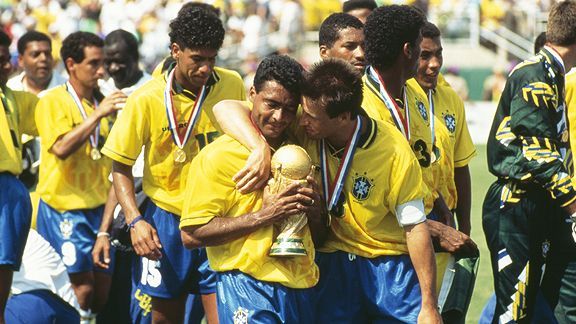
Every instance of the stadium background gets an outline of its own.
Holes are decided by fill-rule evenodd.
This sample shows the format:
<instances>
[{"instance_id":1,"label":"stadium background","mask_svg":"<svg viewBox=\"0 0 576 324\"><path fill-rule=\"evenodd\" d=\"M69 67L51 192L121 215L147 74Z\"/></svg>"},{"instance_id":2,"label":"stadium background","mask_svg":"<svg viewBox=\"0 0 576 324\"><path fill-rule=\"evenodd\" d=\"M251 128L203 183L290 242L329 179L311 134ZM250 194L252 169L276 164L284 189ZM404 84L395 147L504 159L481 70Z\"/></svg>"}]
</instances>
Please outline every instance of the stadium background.
<instances>
[{"instance_id":1,"label":"stadium background","mask_svg":"<svg viewBox=\"0 0 576 324\"><path fill-rule=\"evenodd\" d=\"M470 164L473 190L472 215L473 220L472 237L480 247L482 257L474 294L467 319L467 323L477 323L481 311L492 292L492 282L487 249L481 225L481 207L486 190L494 178L487 172L485 144L500 89L507 73L512 65L532 55L534 38L545 29L547 12L554 0L379 0L377 4L413 4L425 11L430 20L441 28L444 48L444 73L466 102L466 113L471 133L479 154ZM36 30L49 34L53 40L53 51L58 73L64 73L58 54L62 39L76 30L89 31L104 36L111 31L120 28L130 31L139 38L142 67L149 72L168 52L168 22L174 17L184 1L166 0L0 0L0 24L15 40L28 30ZM228 31L223 48L220 52L218 65L238 70L249 85L260 58L272 52L287 53L299 59L306 66L318 60L317 30L323 19L331 13L341 11L341 0L212 0L207 2L221 9L221 16ZM17 62L16 40L11 49L13 60Z\"/></svg>"}]
</instances>

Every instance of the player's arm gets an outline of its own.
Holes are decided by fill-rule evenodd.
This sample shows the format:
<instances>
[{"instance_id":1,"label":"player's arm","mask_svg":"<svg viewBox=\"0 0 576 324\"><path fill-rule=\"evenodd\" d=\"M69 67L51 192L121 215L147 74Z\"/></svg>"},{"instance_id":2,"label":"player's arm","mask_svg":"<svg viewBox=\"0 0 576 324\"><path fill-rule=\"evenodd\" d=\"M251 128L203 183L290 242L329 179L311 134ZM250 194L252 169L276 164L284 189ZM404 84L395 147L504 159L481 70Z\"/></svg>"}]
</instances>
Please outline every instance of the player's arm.
<instances>
[{"instance_id":1,"label":"player's arm","mask_svg":"<svg viewBox=\"0 0 576 324\"><path fill-rule=\"evenodd\" d=\"M117 104L125 102L126 97L123 93L118 91L105 98L94 112L79 125L75 127L70 131L58 138L50 148L49 151L61 159L66 159L83 145L94 131L99 124L102 118L104 118L119 110Z\"/></svg>"},{"instance_id":2,"label":"player's arm","mask_svg":"<svg viewBox=\"0 0 576 324\"><path fill-rule=\"evenodd\" d=\"M440 222L432 220L427 220L426 223L432 239L433 244L437 247L437 250L447 252L459 257L470 257L477 256L479 252L478 248L474 241L467 235L449 226L445 225Z\"/></svg>"},{"instance_id":3,"label":"player's arm","mask_svg":"<svg viewBox=\"0 0 576 324\"><path fill-rule=\"evenodd\" d=\"M213 112L219 125L223 131L246 147L252 152L247 161L245 166L232 178L237 184L237 189L242 193L248 193L263 187L266 183L270 176L270 165L271 153L268 144L258 129L253 123L250 117L250 109L244 102L235 100L225 100L220 102L213 107Z\"/></svg>"},{"instance_id":4,"label":"player's arm","mask_svg":"<svg viewBox=\"0 0 576 324\"><path fill-rule=\"evenodd\" d=\"M442 321L437 309L437 300L435 288L436 276L436 269L434 253L427 226L425 221L416 224L406 225L403 227L406 234L406 240L410 258L416 272L420 286L422 298L421 310L418 318L418 322L441 323Z\"/></svg>"},{"instance_id":5,"label":"player's arm","mask_svg":"<svg viewBox=\"0 0 576 324\"><path fill-rule=\"evenodd\" d=\"M271 225L289 216L294 215L309 210L304 206L310 206L313 202L313 197L308 196L309 192L308 188L301 188L300 184L294 183L277 194L270 194L268 185L264 190L263 206L261 210L249 213L236 217L212 217L206 224L186 226L181 227L181 235L184 246L190 249L206 246L220 245L237 239L246 236L260 228Z\"/></svg>"},{"instance_id":6,"label":"player's arm","mask_svg":"<svg viewBox=\"0 0 576 324\"><path fill-rule=\"evenodd\" d=\"M454 178L457 194L456 216L458 225L458 230L466 235L470 235L471 231L471 222L470 218L471 204L471 179L468 164L467 166L454 168Z\"/></svg>"},{"instance_id":7,"label":"player's arm","mask_svg":"<svg viewBox=\"0 0 576 324\"><path fill-rule=\"evenodd\" d=\"M156 230L150 224L143 220L137 205L135 196L134 183L132 172L132 167L117 161L113 161L113 183L116 196L124 212L126 223L130 225L130 232L132 244L136 253L149 259L158 260L162 255L160 251L161 245Z\"/></svg>"},{"instance_id":8,"label":"player's arm","mask_svg":"<svg viewBox=\"0 0 576 324\"><path fill-rule=\"evenodd\" d=\"M448 207L443 197L440 192L437 192L438 196L439 197L434 200L433 212L438 216L440 221L444 224L448 225L449 226L453 226L453 222L454 222L452 213Z\"/></svg>"},{"instance_id":9,"label":"player's arm","mask_svg":"<svg viewBox=\"0 0 576 324\"><path fill-rule=\"evenodd\" d=\"M111 186L106 203L105 203L102 220L99 229L92 253L93 261L96 266L107 270L110 262L110 231L114 216L114 210L118 203L113 186Z\"/></svg>"},{"instance_id":10,"label":"player's arm","mask_svg":"<svg viewBox=\"0 0 576 324\"><path fill-rule=\"evenodd\" d=\"M313 241L315 248L319 248L324 244L329 232L329 216L327 211L325 202L320 193L319 185L312 176L308 176L307 180L310 185L310 188L305 188L301 189L308 192L306 195L313 198L312 203L307 212L307 218Z\"/></svg>"}]
</instances>

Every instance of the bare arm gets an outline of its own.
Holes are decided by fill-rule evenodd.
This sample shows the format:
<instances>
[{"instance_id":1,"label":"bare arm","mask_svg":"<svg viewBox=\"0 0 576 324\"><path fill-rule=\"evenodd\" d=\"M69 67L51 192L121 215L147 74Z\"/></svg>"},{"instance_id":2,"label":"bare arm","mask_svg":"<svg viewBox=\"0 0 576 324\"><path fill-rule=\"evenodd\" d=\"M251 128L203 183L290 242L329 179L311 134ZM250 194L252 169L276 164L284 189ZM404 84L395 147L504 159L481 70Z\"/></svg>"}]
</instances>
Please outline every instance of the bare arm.
<instances>
[{"instance_id":1,"label":"bare arm","mask_svg":"<svg viewBox=\"0 0 576 324\"><path fill-rule=\"evenodd\" d=\"M56 141L49 150L52 153L61 159L65 159L78 150L89 138L99 124L102 118L104 118L115 112L119 109L116 105L118 103L124 102L126 97L122 92L116 92L103 100L98 108L79 125L56 140Z\"/></svg>"},{"instance_id":2,"label":"bare arm","mask_svg":"<svg viewBox=\"0 0 576 324\"><path fill-rule=\"evenodd\" d=\"M213 107L213 111L218 123L225 133L235 139L250 150L252 153L249 157L245 166L232 179L237 183L236 187L241 193L245 194L264 187L270 175L270 160L271 154L270 149L266 141L259 131L254 125L250 117L250 109L244 102L233 100L225 100L220 102Z\"/></svg>"},{"instance_id":3,"label":"bare arm","mask_svg":"<svg viewBox=\"0 0 576 324\"><path fill-rule=\"evenodd\" d=\"M467 235L449 226L443 224L437 221L427 220L426 223L433 242L435 246L438 246L438 250L444 251L453 254L457 257L469 257L478 256L479 252L478 248L474 241Z\"/></svg>"},{"instance_id":4,"label":"bare arm","mask_svg":"<svg viewBox=\"0 0 576 324\"><path fill-rule=\"evenodd\" d=\"M131 166L115 161L113 163L113 177L116 196L124 212L127 225L131 224L134 219L140 215L135 197L134 186L134 181ZM134 224L130 231L131 238L134 249L137 254L153 260L158 260L162 256L160 251L161 245L155 229L143 219Z\"/></svg>"},{"instance_id":5,"label":"bare arm","mask_svg":"<svg viewBox=\"0 0 576 324\"><path fill-rule=\"evenodd\" d=\"M449 226L454 226L454 222L453 215L451 211L448 207L442 195L438 191L438 198L434 201L433 212L439 217L439 221Z\"/></svg>"},{"instance_id":6,"label":"bare arm","mask_svg":"<svg viewBox=\"0 0 576 324\"><path fill-rule=\"evenodd\" d=\"M436 270L435 259L429 231L425 222L414 225L409 225L404 227L406 234L406 239L410 257L418 278L420 286L422 298L422 306L418 321L420 323L440 323L441 319L437 309L437 300L435 288L436 276Z\"/></svg>"},{"instance_id":7,"label":"bare arm","mask_svg":"<svg viewBox=\"0 0 576 324\"><path fill-rule=\"evenodd\" d=\"M93 261L95 265L101 268L107 269L110 262L110 237L99 233L109 233L112 223L114 215L114 210L118 202L114 190L114 186L111 186L108 194L108 198L105 205L102 220L100 225L99 232L94 245L92 253Z\"/></svg>"},{"instance_id":8,"label":"bare arm","mask_svg":"<svg viewBox=\"0 0 576 324\"><path fill-rule=\"evenodd\" d=\"M471 211L471 182L469 168L468 166L463 166L465 167L455 168L454 173L454 177L456 188L457 193L457 197L456 216L458 224L458 230L469 236L471 232L470 209Z\"/></svg>"}]
</instances>

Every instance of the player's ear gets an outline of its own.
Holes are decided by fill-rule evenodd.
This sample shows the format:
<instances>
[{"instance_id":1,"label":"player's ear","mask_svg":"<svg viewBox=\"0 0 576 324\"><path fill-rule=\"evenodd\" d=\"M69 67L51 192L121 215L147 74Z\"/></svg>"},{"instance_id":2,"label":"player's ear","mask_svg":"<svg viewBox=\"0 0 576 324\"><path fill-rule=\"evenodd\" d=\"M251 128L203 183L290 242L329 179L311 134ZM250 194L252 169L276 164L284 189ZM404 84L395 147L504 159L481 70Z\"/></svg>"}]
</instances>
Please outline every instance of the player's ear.
<instances>
[{"instance_id":1,"label":"player's ear","mask_svg":"<svg viewBox=\"0 0 576 324\"><path fill-rule=\"evenodd\" d=\"M413 58L412 57L412 51L411 44L409 43L405 43L403 47L403 52L405 56L409 59Z\"/></svg>"},{"instance_id":2,"label":"player's ear","mask_svg":"<svg viewBox=\"0 0 576 324\"><path fill-rule=\"evenodd\" d=\"M249 91L248 99L253 103L254 101L254 99L257 93L255 87L253 86L252 85Z\"/></svg>"},{"instance_id":3,"label":"player's ear","mask_svg":"<svg viewBox=\"0 0 576 324\"><path fill-rule=\"evenodd\" d=\"M180 46L176 43L172 43L170 46L171 54L172 58L178 61L178 59L182 50L181 50Z\"/></svg>"},{"instance_id":4,"label":"player's ear","mask_svg":"<svg viewBox=\"0 0 576 324\"><path fill-rule=\"evenodd\" d=\"M321 45L320 48L320 57L323 59L325 59L329 57L330 49L325 45Z\"/></svg>"}]
</instances>

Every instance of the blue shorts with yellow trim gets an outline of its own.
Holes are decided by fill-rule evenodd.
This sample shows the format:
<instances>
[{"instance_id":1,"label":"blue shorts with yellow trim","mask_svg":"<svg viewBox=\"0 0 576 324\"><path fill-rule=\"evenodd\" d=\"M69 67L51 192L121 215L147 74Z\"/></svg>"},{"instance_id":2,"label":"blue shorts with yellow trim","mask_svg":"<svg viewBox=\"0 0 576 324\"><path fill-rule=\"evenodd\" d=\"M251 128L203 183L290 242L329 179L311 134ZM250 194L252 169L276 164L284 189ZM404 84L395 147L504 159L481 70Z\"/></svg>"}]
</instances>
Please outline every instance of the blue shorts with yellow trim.
<instances>
[{"instance_id":1,"label":"blue shorts with yellow trim","mask_svg":"<svg viewBox=\"0 0 576 324\"><path fill-rule=\"evenodd\" d=\"M156 229L162 246L161 250L162 258L156 261L141 257L140 264L135 266L133 276L139 279L142 292L153 297L172 299L190 293L210 294L215 292L216 275L209 266L205 248L189 250L183 246L179 227L180 217L157 206L153 202L148 201L143 219Z\"/></svg>"},{"instance_id":2,"label":"blue shorts with yellow trim","mask_svg":"<svg viewBox=\"0 0 576 324\"><path fill-rule=\"evenodd\" d=\"M110 251L111 262L108 269L102 269L94 266L92 256L92 251L102 219L104 207L103 205L92 209L73 210L60 212L51 207L42 200L40 200L38 207L37 230L40 235L45 238L61 257L70 274L93 271L108 273L112 274L114 267L114 250L112 246Z\"/></svg>"},{"instance_id":3,"label":"blue shorts with yellow trim","mask_svg":"<svg viewBox=\"0 0 576 324\"><path fill-rule=\"evenodd\" d=\"M217 300L219 321L224 324L231 323L314 323L314 316L315 312L314 297L314 288L302 289L289 288L277 283L260 281L239 271L218 272L217 289Z\"/></svg>"},{"instance_id":4,"label":"blue shorts with yellow trim","mask_svg":"<svg viewBox=\"0 0 576 324\"><path fill-rule=\"evenodd\" d=\"M28 191L21 181L16 178L13 174L6 172L1 172L0 177L0 265L6 265L11 267L15 271L19 270L31 222L32 208Z\"/></svg>"},{"instance_id":5,"label":"blue shorts with yellow trim","mask_svg":"<svg viewBox=\"0 0 576 324\"><path fill-rule=\"evenodd\" d=\"M318 252L316 260L320 270L320 280L316 287L317 298L315 323L416 323L421 306L421 292L416 273L408 255L392 256L382 256L374 258L366 258L340 251L330 253Z\"/></svg>"}]
</instances>

